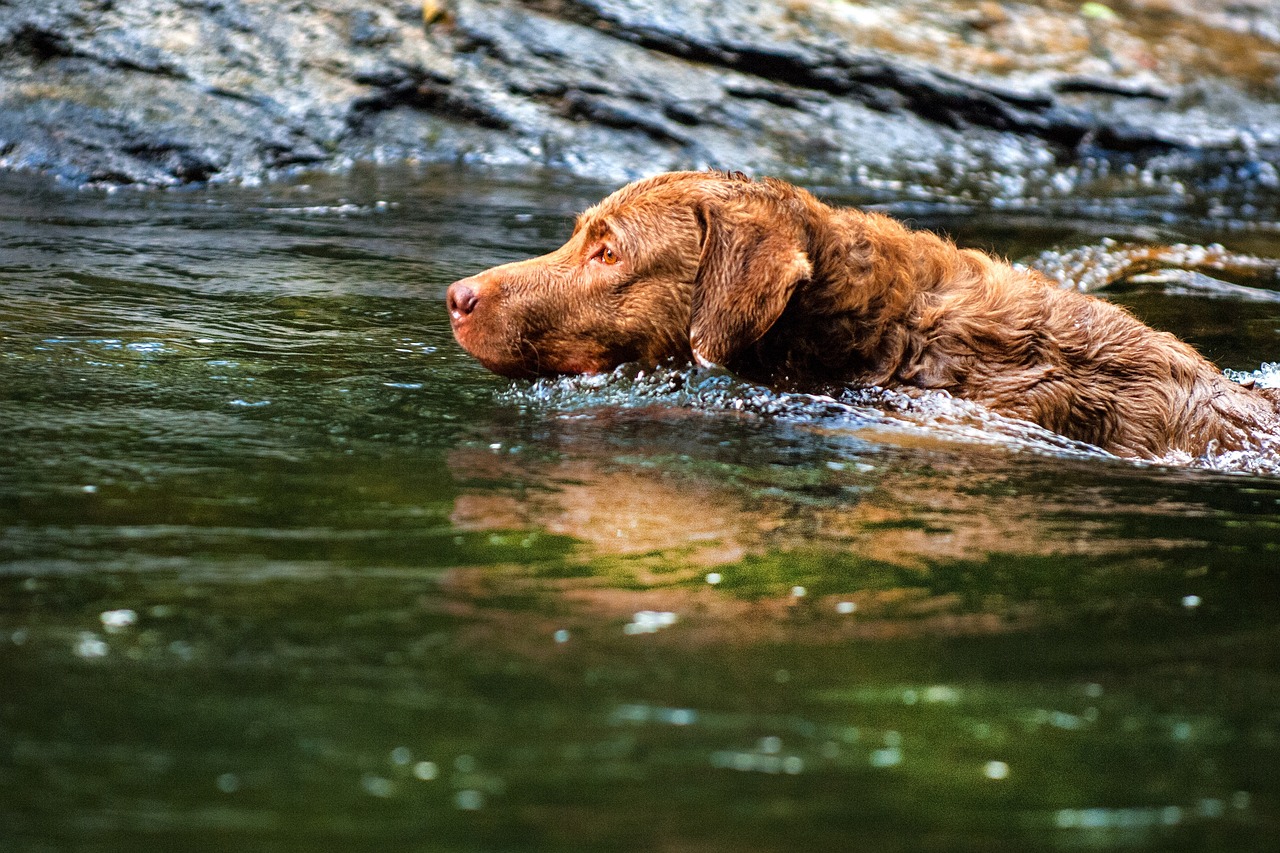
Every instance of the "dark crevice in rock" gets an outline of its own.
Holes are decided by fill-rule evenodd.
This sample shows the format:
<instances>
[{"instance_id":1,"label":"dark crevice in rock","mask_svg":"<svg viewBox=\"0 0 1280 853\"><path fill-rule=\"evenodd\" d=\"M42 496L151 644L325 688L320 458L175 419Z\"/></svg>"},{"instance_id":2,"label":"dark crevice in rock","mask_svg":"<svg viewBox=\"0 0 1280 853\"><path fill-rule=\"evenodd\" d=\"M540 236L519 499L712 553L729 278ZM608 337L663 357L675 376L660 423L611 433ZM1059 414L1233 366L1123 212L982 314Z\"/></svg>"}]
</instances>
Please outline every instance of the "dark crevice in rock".
<instances>
[{"instance_id":1,"label":"dark crevice in rock","mask_svg":"<svg viewBox=\"0 0 1280 853\"><path fill-rule=\"evenodd\" d=\"M348 127L360 132L371 115L403 107L411 108L462 120L486 129L507 130L512 126L506 118L480 104L477 100L453 91L453 80L420 68L395 67L355 76L355 81L376 88L375 93L353 101L348 119Z\"/></svg>"},{"instance_id":2,"label":"dark crevice in rock","mask_svg":"<svg viewBox=\"0 0 1280 853\"><path fill-rule=\"evenodd\" d=\"M801 109L804 105L803 99L795 93L786 89L764 85L751 87L730 85L725 87L726 94L740 99L765 101L774 105L790 109Z\"/></svg>"},{"instance_id":3,"label":"dark crevice in rock","mask_svg":"<svg viewBox=\"0 0 1280 853\"><path fill-rule=\"evenodd\" d=\"M702 118L691 111L673 104L662 104L658 113L648 106L654 100L641 94L622 95L610 87L584 82L573 86L560 82L529 83L512 81L507 90L515 95L529 98L547 106L559 117L576 122L586 122L617 130L638 132L657 142L685 147L694 143L673 125L661 120L659 116L668 118L679 125L690 127L702 124Z\"/></svg>"},{"instance_id":4,"label":"dark crevice in rock","mask_svg":"<svg viewBox=\"0 0 1280 853\"><path fill-rule=\"evenodd\" d=\"M1128 98L1138 98L1166 102L1172 100L1173 95L1169 92L1144 84L1136 85L1126 84L1120 81L1091 79L1075 77L1057 80L1051 85L1054 91L1060 93L1097 94Z\"/></svg>"},{"instance_id":5,"label":"dark crevice in rock","mask_svg":"<svg viewBox=\"0 0 1280 853\"><path fill-rule=\"evenodd\" d=\"M242 92L235 91L220 87L212 86L205 89L206 93L219 97L242 102L247 104L262 105L264 99Z\"/></svg>"},{"instance_id":6,"label":"dark crevice in rock","mask_svg":"<svg viewBox=\"0 0 1280 853\"><path fill-rule=\"evenodd\" d=\"M670 126L653 119L650 114L630 108L625 102L589 93L581 89L568 90L560 100L558 112L566 118L577 121L586 121L616 129L640 132L658 142L671 143L682 147L692 144L691 140Z\"/></svg>"},{"instance_id":7,"label":"dark crevice in rock","mask_svg":"<svg viewBox=\"0 0 1280 853\"><path fill-rule=\"evenodd\" d=\"M99 62L107 67L172 78L178 80L189 80L189 76L179 67L165 60L157 54L126 56L122 55L102 56L92 56L85 54L84 58Z\"/></svg>"},{"instance_id":8,"label":"dark crevice in rock","mask_svg":"<svg viewBox=\"0 0 1280 853\"><path fill-rule=\"evenodd\" d=\"M325 161L329 157L324 149L300 132L295 132L292 139L286 142L276 142L264 144L265 160L274 168L311 165Z\"/></svg>"},{"instance_id":9,"label":"dark crevice in rock","mask_svg":"<svg viewBox=\"0 0 1280 853\"><path fill-rule=\"evenodd\" d=\"M6 42L0 44L0 55L12 51L17 54L31 57L37 62L45 62L51 59L74 56L75 52L70 42L64 34L31 24L27 24L14 31Z\"/></svg>"},{"instance_id":10,"label":"dark crevice in rock","mask_svg":"<svg viewBox=\"0 0 1280 853\"><path fill-rule=\"evenodd\" d=\"M108 169L95 169L88 173L87 181L92 184L98 184L128 186L139 181L137 175L126 171L106 168Z\"/></svg>"},{"instance_id":11,"label":"dark crevice in rock","mask_svg":"<svg viewBox=\"0 0 1280 853\"><path fill-rule=\"evenodd\" d=\"M663 106L663 115L675 122L688 127L696 127L704 123L704 117L690 109L677 103L672 103Z\"/></svg>"},{"instance_id":12,"label":"dark crevice in rock","mask_svg":"<svg viewBox=\"0 0 1280 853\"><path fill-rule=\"evenodd\" d=\"M189 183L206 181L220 171L220 167L208 158L180 144L160 140L131 143L122 147L123 152L139 159L153 163L182 182Z\"/></svg>"}]
</instances>

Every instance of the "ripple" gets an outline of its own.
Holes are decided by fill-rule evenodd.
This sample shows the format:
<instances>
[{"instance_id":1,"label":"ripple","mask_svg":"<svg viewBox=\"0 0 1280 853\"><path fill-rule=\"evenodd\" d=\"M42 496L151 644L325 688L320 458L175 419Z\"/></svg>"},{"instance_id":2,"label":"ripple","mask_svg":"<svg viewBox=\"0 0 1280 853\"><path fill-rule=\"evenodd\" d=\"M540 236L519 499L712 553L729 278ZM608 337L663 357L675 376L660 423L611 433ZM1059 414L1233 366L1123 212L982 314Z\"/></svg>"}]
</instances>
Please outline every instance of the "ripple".
<instances>
[{"instance_id":1,"label":"ripple","mask_svg":"<svg viewBox=\"0 0 1280 853\"><path fill-rule=\"evenodd\" d=\"M709 413L738 413L855 433L871 429L896 433L928 434L970 442L993 443L1053 454L1113 457L1099 448L1063 437L1028 422L1003 417L976 403L955 398L945 392L894 390L872 387L844 390L837 396L776 391L745 381L719 368L659 368L649 371L625 364L608 374L550 378L512 387L498 396L503 402L583 415L600 408L637 408L660 404L700 410Z\"/></svg>"},{"instance_id":2,"label":"ripple","mask_svg":"<svg viewBox=\"0 0 1280 853\"><path fill-rule=\"evenodd\" d=\"M907 437L999 446L1013 451L1072 458L1120 459L1101 448L1062 436L1032 423L1000 415L975 402L959 399L943 391L893 390L876 387L848 389L835 396L777 391L743 380L719 368L661 367L649 370L630 363L605 374L546 378L513 386L497 395L500 402L571 416L589 417L598 410L643 408L658 405L700 411L709 415L734 414L771 419L864 439L885 436L893 443ZM1280 438L1262 437L1262 449L1218 452L1199 457L1177 452L1155 460L1123 460L1131 465L1192 467L1219 471L1280 475ZM1267 363L1251 374L1228 370L1227 375L1238 382L1254 381L1266 387L1280 387L1280 363Z\"/></svg>"}]
</instances>

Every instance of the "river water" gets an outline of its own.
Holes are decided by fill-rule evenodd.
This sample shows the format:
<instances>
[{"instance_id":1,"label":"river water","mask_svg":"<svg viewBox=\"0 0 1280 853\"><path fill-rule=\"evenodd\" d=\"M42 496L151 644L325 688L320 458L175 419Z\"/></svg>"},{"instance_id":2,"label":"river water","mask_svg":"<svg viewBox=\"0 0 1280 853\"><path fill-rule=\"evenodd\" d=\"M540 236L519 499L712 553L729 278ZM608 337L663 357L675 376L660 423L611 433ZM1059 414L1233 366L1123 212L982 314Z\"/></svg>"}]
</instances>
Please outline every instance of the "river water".
<instances>
[{"instance_id":1,"label":"river water","mask_svg":"<svg viewBox=\"0 0 1280 853\"><path fill-rule=\"evenodd\" d=\"M462 174L376 171L297 184L160 193L74 191L7 177L0 189L0 849L11 850L237 849L1274 850L1280 823L1280 477L1266 458L1135 465L950 401L861 392L839 399L777 395L713 370L624 368L610 376L517 384L488 374L453 343L442 301L450 280L559 245L576 213L609 189L527 177L505 182ZM1045 215L889 205L891 211L1015 259L1097 244L1104 238L1204 245L1280 257L1274 226L1119 206ZM1248 373L1280 357L1280 307L1269 290L1174 273L1116 289L1108 296L1191 341L1223 367Z\"/></svg>"}]
</instances>

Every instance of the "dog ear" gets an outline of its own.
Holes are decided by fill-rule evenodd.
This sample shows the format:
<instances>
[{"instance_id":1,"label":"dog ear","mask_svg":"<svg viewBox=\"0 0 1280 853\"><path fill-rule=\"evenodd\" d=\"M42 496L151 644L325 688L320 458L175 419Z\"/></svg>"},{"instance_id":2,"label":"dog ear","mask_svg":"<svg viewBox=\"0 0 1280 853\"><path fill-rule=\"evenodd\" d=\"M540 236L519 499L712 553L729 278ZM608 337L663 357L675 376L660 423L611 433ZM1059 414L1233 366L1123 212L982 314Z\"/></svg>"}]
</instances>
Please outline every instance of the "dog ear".
<instances>
[{"instance_id":1,"label":"dog ear","mask_svg":"<svg viewBox=\"0 0 1280 853\"><path fill-rule=\"evenodd\" d=\"M697 212L704 239L692 297L690 343L695 361L705 366L713 364L725 365L746 348L758 341L781 315L797 286L812 276L812 265L803 247L802 230L793 216L783 216L781 211L761 211L759 199L749 205L705 204Z\"/></svg>"}]
</instances>

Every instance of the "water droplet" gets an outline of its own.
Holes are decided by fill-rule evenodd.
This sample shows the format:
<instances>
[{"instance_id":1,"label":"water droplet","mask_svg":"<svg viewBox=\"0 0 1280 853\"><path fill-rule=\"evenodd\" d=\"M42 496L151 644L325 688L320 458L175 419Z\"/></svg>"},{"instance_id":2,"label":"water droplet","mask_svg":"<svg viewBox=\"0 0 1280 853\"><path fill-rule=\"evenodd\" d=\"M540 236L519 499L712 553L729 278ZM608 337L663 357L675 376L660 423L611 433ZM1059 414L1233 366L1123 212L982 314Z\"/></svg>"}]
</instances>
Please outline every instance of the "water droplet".
<instances>
[{"instance_id":1,"label":"water droplet","mask_svg":"<svg viewBox=\"0 0 1280 853\"><path fill-rule=\"evenodd\" d=\"M118 631L126 629L136 624L137 620L137 613L130 609L119 609L101 612L100 620L107 631Z\"/></svg>"},{"instance_id":2,"label":"water droplet","mask_svg":"<svg viewBox=\"0 0 1280 853\"><path fill-rule=\"evenodd\" d=\"M835 607L837 613L844 615L852 614L856 611L857 607L856 603L851 601L841 601L836 604Z\"/></svg>"},{"instance_id":3,"label":"water droplet","mask_svg":"<svg viewBox=\"0 0 1280 853\"><path fill-rule=\"evenodd\" d=\"M691 709L679 708L674 709L665 709L661 716L665 722L677 726L686 726L691 725L696 722L697 716L696 711Z\"/></svg>"},{"instance_id":4,"label":"water droplet","mask_svg":"<svg viewBox=\"0 0 1280 853\"><path fill-rule=\"evenodd\" d=\"M394 793L394 783L389 779L373 774L365 774L361 779L361 786L364 791L371 796L382 798L390 798Z\"/></svg>"},{"instance_id":5,"label":"water droplet","mask_svg":"<svg viewBox=\"0 0 1280 853\"><path fill-rule=\"evenodd\" d=\"M567 642L570 638L570 631L563 629L559 629L553 635L556 643L562 644Z\"/></svg>"},{"instance_id":6,"label":"water droplet","mask_svg":"<svg viewBox=\"0 0 1280 853\"><path fill-rule=\"evenodd\" d=\"M241 787L241 782L239 778L236 774L227 772L218 776L215 783L219 791L226 794L231 794L237 792Z\"/></svg>"},{"instance_id":7,"label":"water droplet","mask_svg":"<svg viewBox=\"0 0 1280 853\"><path fill-rule=\"evenodd\" d=\"M439 770L435 762L429 761L419 761L413 766L413 775L420 780L427 781L435 780L438 776Z\"/></svg>"},{"instance_id":8,"label":"water droplet","mask_svg":"<svg viewBox=\"0 0 1280 853\"><path fill-rule=\"evenodd\" d=\"M797 585L792 587L791 592L792 597L799 598L803 597L808 593L804 586Z\"/></svg>"},{"instance_id":9,"label":"water droplet","mask_svg":"<svg viewBox=\"0 0 1280 853\"><path fill-rule=\"evenodd\" d=\"M1008 764L1002 761L993 760L987 762L984 766L983 773L986 778L993 780L1003 780L1008 777L1010 768Z\"/></svg>"},{"instance_id":10,"label":"water droplet","mask_svg":"<svg viewBox=\"0 0 1280 853\"><path fill-rule=\"evenodd\" d=\"M1190 594L1182 597L1182 605L1188 609L1193 609L1199 606L1202 602L1201 596Z\"/></svg>"},{"instance_id":11,"label":"water droplet","mask_svg":"<svg viewBox=\"0 0 1280 853\"><path fill-rule=\"evenodd\" d=\"M945 685L936 685L927 688L924 695L925 701L938 704L957 704L960 700L960 692L955 688Z\"/></svg>"},{"instance_id":12,"label":"water droplet","mask_svg":"<svg viewBox=\"0 0 1280 853\"><path fill-rule=\"evenodd\" d=\"M467 789L456 792L454 799L455 805L459 810L474 811L483 808L484 804L484 796L482 792L472 789Z\"/></svg>"},{"instance_id":13,"label":"water droplet","mask_svg":"<svg viewBox=\"0 0 1280 853\"><path fill-rule=\"evenodd\" d=\"M75 654L86 659L94 659L106 656L109 651L108 645L94 634L90 632L81 632L73 649Z\"/></svg>"},{"instance_id":14,"label":"water droplet","mask_svg":"<svg viewBox=\"0 0 1280 853\"><path fill-rule=\"evenodd\" d=\"M722 575L718 572L711 572L706 575L706 582L711 585L716 585L722 582Z\"/></svg>"},{"instance_id":15,"label":"water droplet","mask_svg":"<svg viewBox=\"0 0 1280 853\"><path fill-rule=\"evenodd\" d=\"M624 626L624 633L631 634L653 633L661 629L672 626L679 620L675 612L663 611L638 611L633 616L633 621Z\"/></svg>"},{"instance_id":16,"label":"water droplet","mask_svg":"<svg viewBox=\"0 0 1280 853\"><path fill-rule=\"evenodd\" d=\"M408 765L412 760L412 751L406 746L398 746L392 750L390 756L392 763L401 766Z\"/></svg>"},{"instance_id":17,"label":"water droplet","mask_svg":"<svg viewBox=\"0 0 1280 853\"><path fill-rule=\"evenodd\" d=\"M870 757L870 762L873 767L884 768L896 766L900 764L904 758L901 749L891 747L875 750Z\"/></svg>"},{"instance_id":18,"label":"water droplet","mask_svg":"<svg viewBox=\"0 0 1280 853\"><path fill-rule=\"evenodd\" d=\"M1048 720L1054 727L1066 730L1076 730L1084 727L1086 721L1081 717L1069 713L1058 711L1054 711L1049 714Z\"/></svg>"},{"instance_id":19,"label":"water droplet","mask_svg":"<svg viewBox=\"0 0 1280 853\"><path fill-rule=\"evenodd\" d=\"M783 762L780 757L771 755L757 755L753 757L754 769L760 772L771 774L776 774L782 771Z\"/></svg>"},{"instance_id":20,"label":"water droplet","mask_svg":"<svg viewBox=\"0 0 1280 853\"><path fill-rule=\"evenodd\" d=\"M1224 817L1225 811L1225 804L1222 800L1214 798L1207 798L1201 800L1198 804L1197 811L1200 816L1211 819Z\"/></svg>"},{"instance_id":21,"label":"water droplet","mask_svg":"<svg viewBox=\"0 0 1280 853\"><path fill-rule=\"evenodd\" d=\"M471 773L475 771L476 765L475 758L467 754L463 754L456 757L454 761L454 766L457 771L461 773Z\"/></svg>"}]
</instances>

